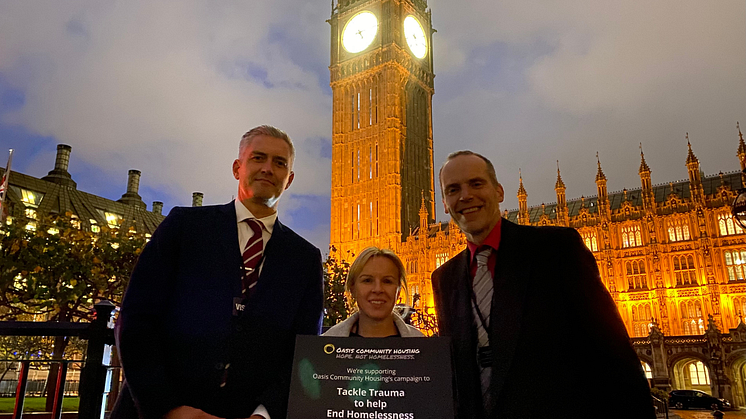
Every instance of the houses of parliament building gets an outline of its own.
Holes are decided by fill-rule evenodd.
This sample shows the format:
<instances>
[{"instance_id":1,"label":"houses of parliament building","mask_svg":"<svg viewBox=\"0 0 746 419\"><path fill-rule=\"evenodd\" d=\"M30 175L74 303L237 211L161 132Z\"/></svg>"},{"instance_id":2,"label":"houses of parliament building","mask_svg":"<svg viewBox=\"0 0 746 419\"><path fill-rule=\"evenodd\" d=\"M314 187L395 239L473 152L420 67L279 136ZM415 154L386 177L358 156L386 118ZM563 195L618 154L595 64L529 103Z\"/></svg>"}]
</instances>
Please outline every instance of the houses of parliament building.
<instances>
[{"instance_id":1,"label":"houses of parliament building","mask_svg":"<svg viewBox=\"0 0 746 419\"><path fill-rule=\"evenodd\" d=\"M687 156L682 162L689 179L654 186L642 149L639 165L640 185L610 194L600 160L595 177L597 196L567 199L565 186L558 169L555 204L528 207L528 195L521 178L517 186L518 210L504 212L503 217L522 225L571 227L577 229L596 260L602 281L612 296L638 352L652 386L702 389L743 406L746 371L744 364L746 333L743 317L746 312L746 236L731 214L731 205L743 183L740 171L705 177L690 143ZM434 222L434 184L432 108L434 85L431 12L425 0L338 0L332 3L330 82L333 94L331 208L330 244L339 258L350 260L362 249L371 245L393 249L405 261L411 293L420 295L416 308L426 311L434 309L430 273L465 248L465 238L455 224ZM746 146L739 126L733 142L741 169L746 168Z\"/></svg>"}]
</instances>

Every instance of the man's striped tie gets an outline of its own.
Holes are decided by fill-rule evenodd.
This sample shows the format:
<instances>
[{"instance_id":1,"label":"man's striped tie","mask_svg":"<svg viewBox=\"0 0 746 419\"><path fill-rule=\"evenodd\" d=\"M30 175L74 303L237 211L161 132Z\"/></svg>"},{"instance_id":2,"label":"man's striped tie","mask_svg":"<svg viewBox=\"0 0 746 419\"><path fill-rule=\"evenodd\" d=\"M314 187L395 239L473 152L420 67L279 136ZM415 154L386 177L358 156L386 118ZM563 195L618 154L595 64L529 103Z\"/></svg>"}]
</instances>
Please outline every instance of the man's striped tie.
<instances>
[{"instance_id":1,"label":"man's striped tie","mask_svg":"<svg viewBox=\"0 0 746 419\"><path fill-rule=\"evenodd\" d=\"M488 266L488 259L492 249L488 247L480 251L476 254L477 268L473 283L473 288L477 306L473 305L474 317L477 324L478 348L490 346L488 331L483 324L477 311L478 306L481 317L489 324L490 315L493 292L493 278ZM480 364L480 374L483 404L488 417L491 410L491 396L490 392L491 372L491 367L482 367Z\"/></svg>"},{"instance_id":2,"label":"man's striped tie","mask_svg":"<svg viewBox=\"0 0 746 419\"><path fill-rule=\"evenodd\" d=\"M253 294L258 278L258 272L259 264L262 258L263 248L262 223L255 219L247 219L246 221L253 233L252 237L248 241L243 252L244 275L242 281L242 293L245 297L249 297Z\"/></svg>"}]
</instances>

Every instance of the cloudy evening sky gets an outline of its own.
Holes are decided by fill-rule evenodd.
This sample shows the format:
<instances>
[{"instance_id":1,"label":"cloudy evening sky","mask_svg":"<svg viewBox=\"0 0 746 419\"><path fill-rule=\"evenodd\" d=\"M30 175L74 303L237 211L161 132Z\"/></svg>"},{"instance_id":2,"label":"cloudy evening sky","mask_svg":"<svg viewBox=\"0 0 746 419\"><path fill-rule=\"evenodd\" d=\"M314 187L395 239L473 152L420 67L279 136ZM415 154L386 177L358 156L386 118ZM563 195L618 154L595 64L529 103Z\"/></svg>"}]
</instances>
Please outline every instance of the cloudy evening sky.
<instances>
[{"instance_id":1,"label":"cloudy evening sky","mask_svg":"<svg viewBox=\"0 0 746 419\"><path fill-rule=\"evenodd\" d=\"M165 212L178 205L190 205L192 191L205 192L205 205L231 201L237 186L230 169L241 133L264 122L283 128L294 138L298 151L295 182L280 202L280 218L324 250L328 246L331 142L331 91L328 85L330 0L174 1L43 1L5 0L0 3L0 165L4 165L7 148L16 148L13 169L40 178L53 168L56 143L73 146L70 170L80 189L116 200L125 192L128 168L142 170L140 193L150 209L153 200L165 202ZM532 205L555 202L556 159L560 163L569 198L594 195L597 150L612 191L639 187L639 145L641 141L655 184L686 179L686 131L706 175L738 170L736 120L746 125L746 3L742 0L695 1L583 0L429 0L434 28L435 95L433 99L434 158L437 166L450 151L468 147L491 157L507 193L504 208L515 209L519 167ZM447 219L438 202L436 218Z\"/></svg>"}]
</instances>

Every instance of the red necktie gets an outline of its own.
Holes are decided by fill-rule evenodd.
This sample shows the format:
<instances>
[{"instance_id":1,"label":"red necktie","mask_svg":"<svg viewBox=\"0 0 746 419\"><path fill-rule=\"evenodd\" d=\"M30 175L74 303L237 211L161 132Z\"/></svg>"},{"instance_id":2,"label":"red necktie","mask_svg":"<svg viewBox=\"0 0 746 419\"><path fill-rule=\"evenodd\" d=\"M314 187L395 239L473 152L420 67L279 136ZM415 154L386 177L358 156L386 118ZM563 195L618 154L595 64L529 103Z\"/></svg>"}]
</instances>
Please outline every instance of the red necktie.
<instances>
[{"instance_id":1,"label":"red necktie","mask_svg":"<svg viewBox=\"0 0 746 419\"><path fill-rule=\"evenodd\" d=\"M249 297L254 293L259 274L259 264L262 258L263 248L262 223L255 219L247 219L246 221L251 229L253 234L247 243L243 252L244 274L242 281L242 293L245 297Z\"/></svg>"}]
</instances>

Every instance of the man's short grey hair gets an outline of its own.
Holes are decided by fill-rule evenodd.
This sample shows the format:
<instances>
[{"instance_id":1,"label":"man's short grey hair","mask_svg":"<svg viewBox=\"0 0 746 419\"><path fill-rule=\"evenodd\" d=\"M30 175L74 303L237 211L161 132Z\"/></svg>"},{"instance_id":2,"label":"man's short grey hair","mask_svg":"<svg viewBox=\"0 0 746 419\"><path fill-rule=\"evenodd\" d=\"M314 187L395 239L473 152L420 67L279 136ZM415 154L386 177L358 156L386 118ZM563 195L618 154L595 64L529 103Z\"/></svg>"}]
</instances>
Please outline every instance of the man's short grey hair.
<instances>
[{"instance_id":1,"label":"man's short grey hair","mask_svg":"<svg viewBox=\"0 0 746 419\"><path fill-rule=\"evenodd\" d=\"M497 187L499 184L494 166L490 160L484 156L478 153L474 152L470 150L461 150L452 153L448 155L446 160L441 166L439 172L439 177L441 193L443 194L442 171L445 165L451 160L457 157L462 156L474 156L478 157L484 161L486 165L488 174L494 186Z\"/></svg>"},{"instance_id":2,"label":"man's short grey hair","mask_svg":"<svg viewBox=\"0 0 746 419\"><path fill-rule=\"evenodd\" d=\"M261 125L251 129L242 136L239 146L239 159L243 152L251 143L255 137L262 135L281 139L288 144L290 151L290 160L294 162L295 152L293 142L287 133L271 125Z\"/></svg>"}]
</instances>

